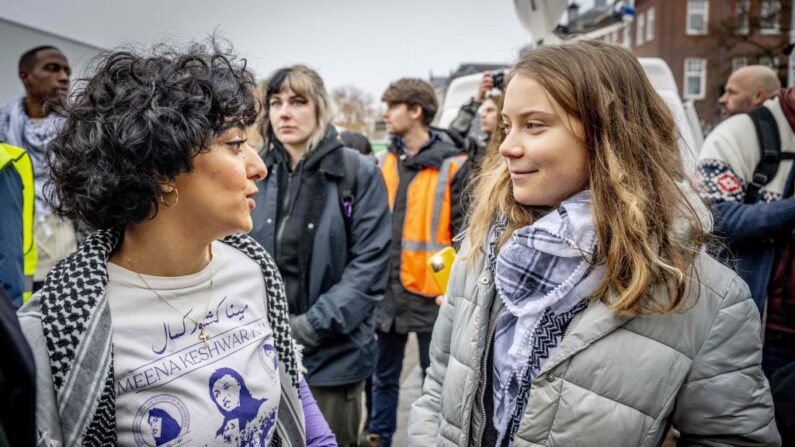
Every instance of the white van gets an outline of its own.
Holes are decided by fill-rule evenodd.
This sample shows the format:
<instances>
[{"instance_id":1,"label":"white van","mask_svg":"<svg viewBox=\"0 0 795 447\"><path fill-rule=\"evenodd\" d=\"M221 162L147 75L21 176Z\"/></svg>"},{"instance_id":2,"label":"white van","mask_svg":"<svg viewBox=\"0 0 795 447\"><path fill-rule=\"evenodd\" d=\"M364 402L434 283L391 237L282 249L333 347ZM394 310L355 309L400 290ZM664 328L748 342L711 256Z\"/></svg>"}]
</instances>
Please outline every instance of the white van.
<instances>
[{"instance_id":1,"label":"white van","mask_svg":"<svg viewBox=\"0 0 795 447\"><path fill-rule=\"evenodd\" d=\"M693 172L698 153L703 143L704 137L701 125L692 101L683 103L679 96L675 79L670 69L664 60L657 58L639 58L639 61L647 76L656 90L672 111L680 135L679 144L684 164L687 172ZM438 127L447 129L457 115L461 107L471 100L478 88L483 73L477 73L454 79L449 85L446 91L444 101L440 109ZM473 126L479 125L479 119L474 119ZM471 132L478 130L474 128Z\"/></svg>"}]
</instances>

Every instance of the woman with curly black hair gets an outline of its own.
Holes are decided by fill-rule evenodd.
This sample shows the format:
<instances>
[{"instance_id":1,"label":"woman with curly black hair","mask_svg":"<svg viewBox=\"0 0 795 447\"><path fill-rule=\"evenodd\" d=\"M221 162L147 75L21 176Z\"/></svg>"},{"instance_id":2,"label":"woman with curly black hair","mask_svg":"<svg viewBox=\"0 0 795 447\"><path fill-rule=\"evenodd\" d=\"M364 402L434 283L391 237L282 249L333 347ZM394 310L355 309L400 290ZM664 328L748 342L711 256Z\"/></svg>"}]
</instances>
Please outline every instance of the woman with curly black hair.
<instances>
[{"instance_id":1,"label":"woman with curly black hair","mask_svg":"<svg viewBox=\"0 0 795 447\"><path fill-rule=\"evenodd\" d=\"M210 444L257 439L257 445L337 445L305 384L291 335L282 281L269 255L246 234L252 227L251 213L258 182L268 174L257 152L247 144L244 127L255 122L258 109L252 74L229 52L194 44L183 52L159 46L150 54L122 51L108 54L65 109L65 127L51 145L52 192L61 198L54 212L97 229L74 254L51 270L43 288L18 313L37 363L37 420L40 442L45 445L160 445L165 432L179 443ZM217 433L226 420L216 407L220 401L231 408L244 405L237 381L210 383L211 375L222 368L245 380L251 401L261 403L253 414L261 420L250 420L234 435Z\"/></svg>"}]
</instances>

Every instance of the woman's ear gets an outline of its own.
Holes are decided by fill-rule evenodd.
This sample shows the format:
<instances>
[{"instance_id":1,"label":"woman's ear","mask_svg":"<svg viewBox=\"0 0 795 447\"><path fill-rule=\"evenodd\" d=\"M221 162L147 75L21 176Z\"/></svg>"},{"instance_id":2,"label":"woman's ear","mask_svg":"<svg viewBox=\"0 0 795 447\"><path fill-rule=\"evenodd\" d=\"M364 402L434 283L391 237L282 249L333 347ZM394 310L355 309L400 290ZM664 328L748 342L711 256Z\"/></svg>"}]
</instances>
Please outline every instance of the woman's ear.
<instances>
[{"instance_id":1,"label":"woman's ear","mask_svg":"<svg viewBox=\"0 0 795 447\"><path fill-rule=\"evenodd\" d=\"M170 181L165 183L160 183L161 193L159 200L162 205L169 208L174 206L178 203L179 197L179 192L174 182Z\"/></svg>"},{"instance_id":2,"label":"woman's ear","mask_svg":"<svg viewBox=\"0 0 795 447\"><path fill-rule=\"evenodd\" d=\"M161 194L166 195L174 193L177 189L176 184L172 181L166 181L160 183Z\"/></svg>"}]
</instances>

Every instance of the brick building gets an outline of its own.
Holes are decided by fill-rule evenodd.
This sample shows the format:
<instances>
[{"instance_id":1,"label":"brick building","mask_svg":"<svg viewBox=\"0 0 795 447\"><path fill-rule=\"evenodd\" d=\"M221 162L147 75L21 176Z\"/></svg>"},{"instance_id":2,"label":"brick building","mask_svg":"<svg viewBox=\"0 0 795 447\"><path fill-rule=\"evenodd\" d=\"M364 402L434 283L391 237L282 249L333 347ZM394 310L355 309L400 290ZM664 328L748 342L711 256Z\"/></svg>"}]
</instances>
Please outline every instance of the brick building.
<instances>
[{"instance_id":1,"label":"brick building","mask_svg":"<svg viewBox=\"0 0 795 447\"><path fill-rule=\"evenodd\" d=\"M589 11L580 15L570 9L569 22L564 30L569 34L592 33L605 40L615 42L630 48L639 57L658 57L666 61L673 72L683 100L692 100L706 129L710 129L720 121L719 97L731 71L743 65L766 64L778 70L785 86L786 82L788 59L781 51L789 42L792 0L635 0L635 19L618 23L613 6L604 0L596 0L595 12Z\"/></svg>"}]
</instances>

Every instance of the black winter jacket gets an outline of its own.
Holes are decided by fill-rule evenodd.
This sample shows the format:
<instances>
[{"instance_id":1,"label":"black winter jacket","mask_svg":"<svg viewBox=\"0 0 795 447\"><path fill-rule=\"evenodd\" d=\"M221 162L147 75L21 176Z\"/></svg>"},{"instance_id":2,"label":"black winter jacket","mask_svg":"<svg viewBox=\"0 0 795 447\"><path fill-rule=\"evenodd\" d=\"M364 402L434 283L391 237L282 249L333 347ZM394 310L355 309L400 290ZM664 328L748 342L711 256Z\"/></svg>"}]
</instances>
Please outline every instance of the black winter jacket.
<instances>
[{"instance_id":1,"label":"black winter jacket","mask_svg":"<svg viewBox=\"0 0 795 447\"><path fill-rule=\"evenodd\" d=\"M432 331L438 312L438 307L433 299L412 293L403 287L400 278L402 233L405 216L408 186L419 171L427 167L439 168L444 160L450 157L458 155L462 152L449 142L445 141L437 131L431 131L431 140L413 157L407 157L395 140L387 150L398 155L399 184L392 212L392 239L390 251L389 278L384 300L378 307L378 329L383 332L390 331L394 324L394 330L399 333L417 332L428 333ZM451 234L455 237L455 228L460 228L463 216L459 214L460 208L451 204Z\"/></svg>"},{"instance_id":2,"label":"black winter jacket","mask_svg":"<svg viewBox=\"0 0 795 447\"><path fill-rule=\"evenodd\" d=\"M375 366L374 311L378 302L382 301L386 281L391 229L386 191L383 179L373 161L342 145L337 139L336 131L330 127L321 143L304 157L292 173L289 169L289 155L276 141L264 159L270 173L255 198L257 205L253 213L254 227L251 235L272 254L285 281L293 335L305 348L303 362L308 371L308 382L314 386L332 386L356 383L370 376ZM351 241L347 241L346 221L341 206L338 188L345 174L344 151L349 151L359 158L352 214L349 224Z\"/></svg>"}]
</instances>

